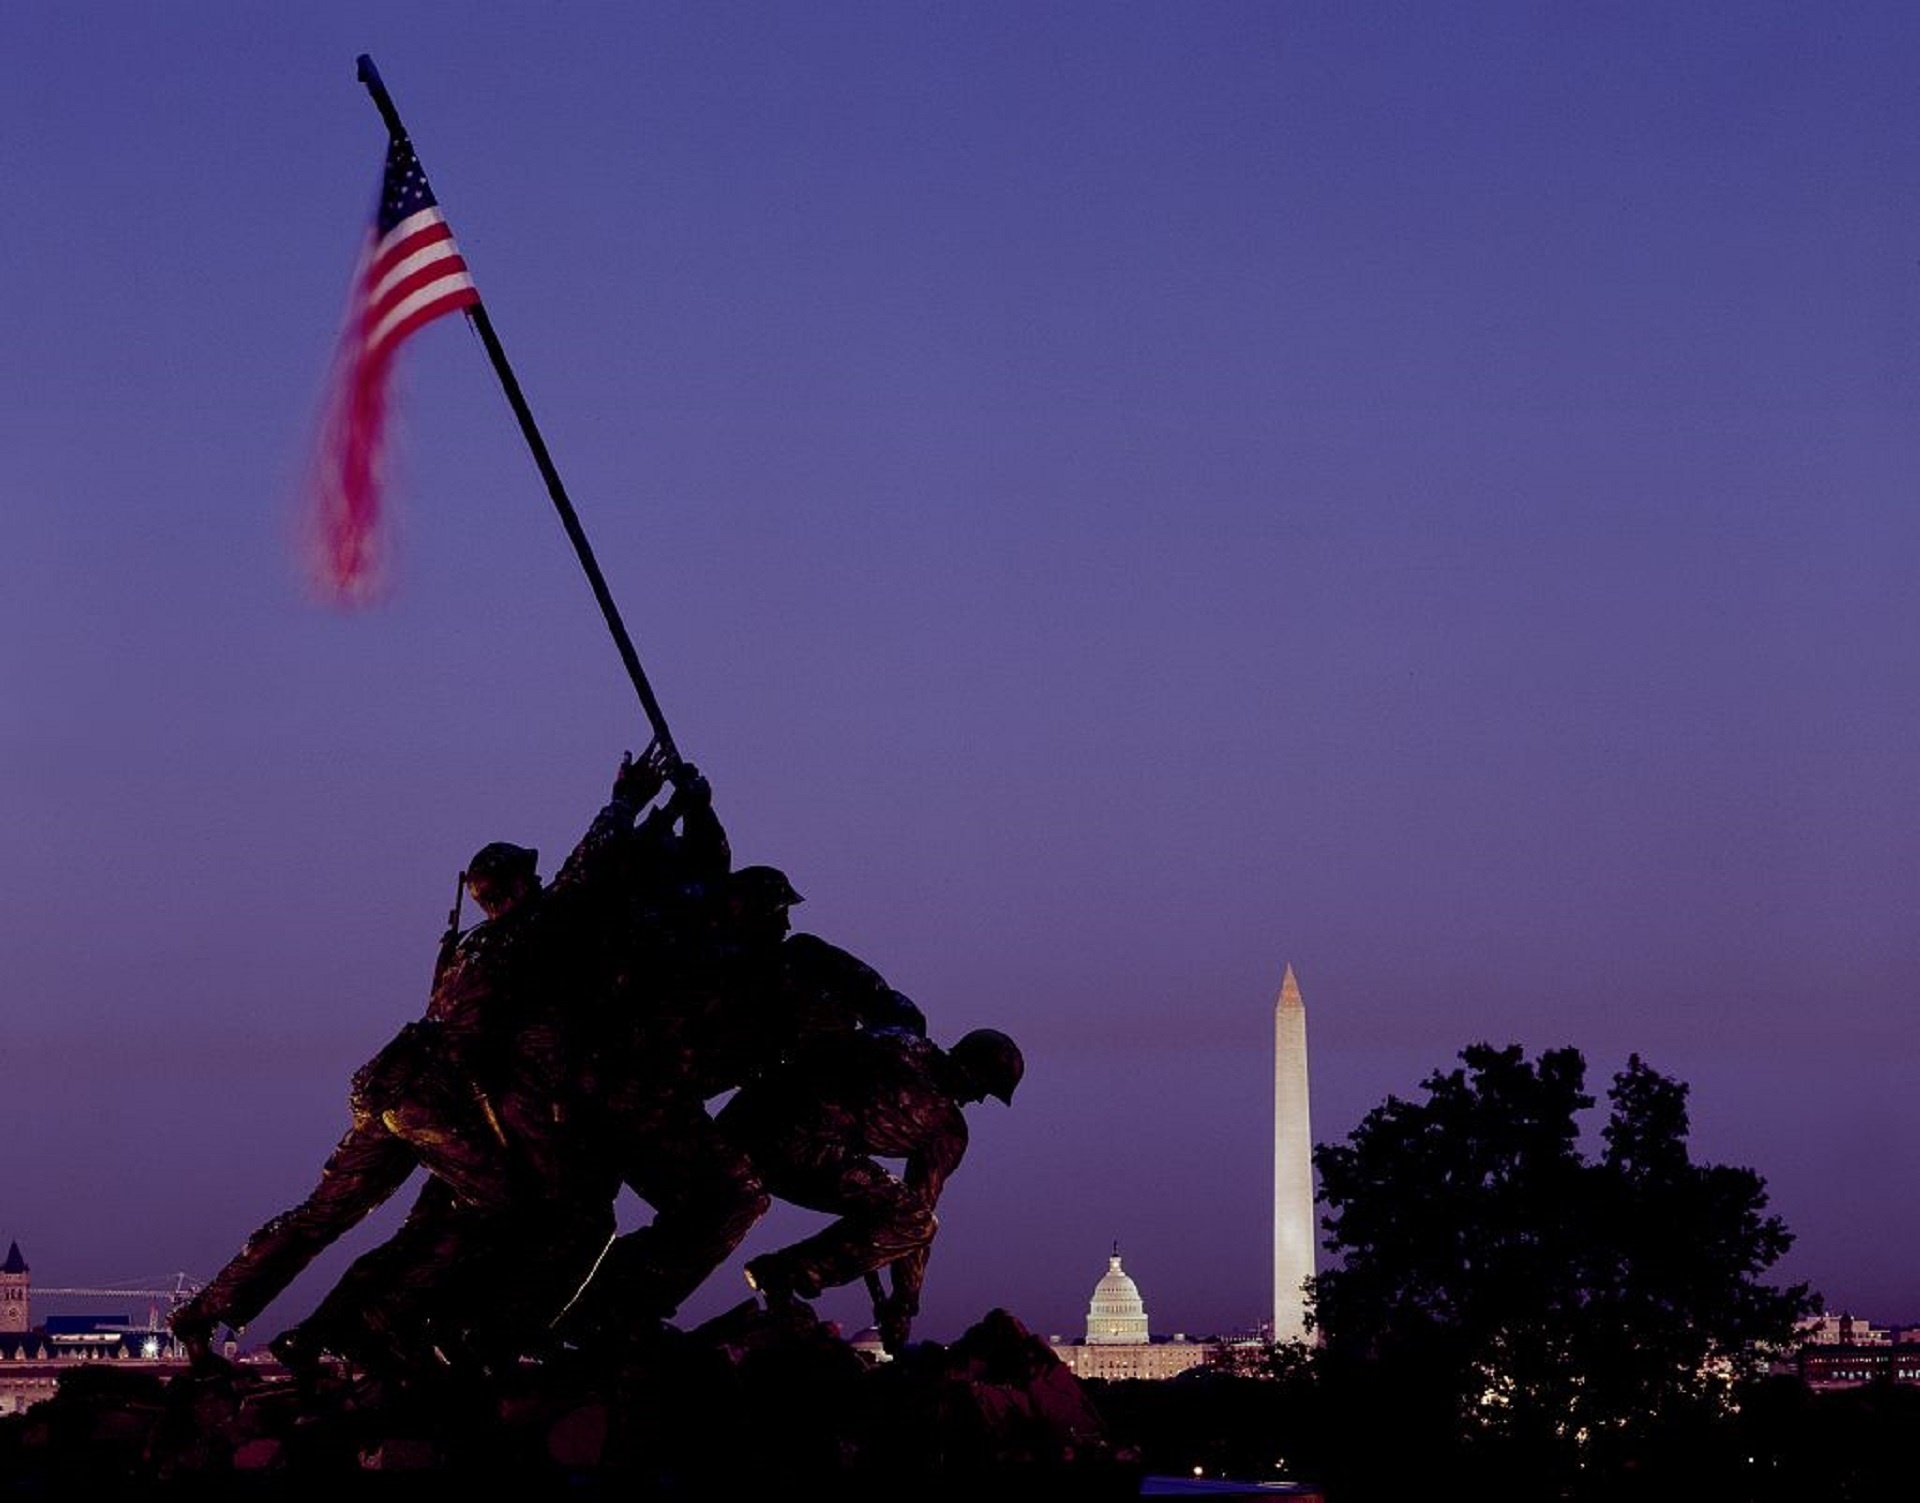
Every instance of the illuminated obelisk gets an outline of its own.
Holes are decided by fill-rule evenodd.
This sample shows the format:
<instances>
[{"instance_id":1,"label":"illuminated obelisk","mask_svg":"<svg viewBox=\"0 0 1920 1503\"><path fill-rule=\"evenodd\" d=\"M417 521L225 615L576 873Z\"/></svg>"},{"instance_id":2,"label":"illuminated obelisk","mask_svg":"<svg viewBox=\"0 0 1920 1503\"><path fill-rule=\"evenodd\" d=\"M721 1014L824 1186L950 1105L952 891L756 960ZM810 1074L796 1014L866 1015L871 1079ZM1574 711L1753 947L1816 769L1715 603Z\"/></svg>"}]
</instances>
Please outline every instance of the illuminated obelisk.
<instances>
[{"instance_id":1,"label":"illuminated obelisk","mask_svg":"<svg viewBox=\"0 0 1920 1503\"><path fill-rule=\"evenodd\" d=\"M1306 1305L1301 1283L1315 1273L1315 1223L1312 1181L1305 1007L1291 965L1287 965L1275 1007L1273 1257L1274 1261L1274 1302L1272 1338L1276 1343L1307 1339Z\"/></svg>"}]
</instances>

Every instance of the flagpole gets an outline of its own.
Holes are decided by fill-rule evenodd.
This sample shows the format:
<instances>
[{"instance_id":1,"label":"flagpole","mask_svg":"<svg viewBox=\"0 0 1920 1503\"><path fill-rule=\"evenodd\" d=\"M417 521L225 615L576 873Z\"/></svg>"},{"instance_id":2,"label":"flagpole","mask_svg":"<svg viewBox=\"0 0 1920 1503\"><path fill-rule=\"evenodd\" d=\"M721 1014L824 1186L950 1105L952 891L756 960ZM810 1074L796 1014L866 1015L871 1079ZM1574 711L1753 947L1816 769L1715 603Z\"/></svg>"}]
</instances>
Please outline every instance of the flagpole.
<instances>
[{"instance_id":1,"label":"flagpole","mask_svg":"<svg viewBox=\"0 0 1920 1503\"><path fill-rule=\"evenodd\" d=\"M677 766L681 760L644 670L520 386L481 300L464 310L479 335L518 422L564 528L579 559L669 767ZM408 140L408 133L370 56L362 53L357 61L357 74L379 110L392 138Z\"/></svg>"}]
</instances>

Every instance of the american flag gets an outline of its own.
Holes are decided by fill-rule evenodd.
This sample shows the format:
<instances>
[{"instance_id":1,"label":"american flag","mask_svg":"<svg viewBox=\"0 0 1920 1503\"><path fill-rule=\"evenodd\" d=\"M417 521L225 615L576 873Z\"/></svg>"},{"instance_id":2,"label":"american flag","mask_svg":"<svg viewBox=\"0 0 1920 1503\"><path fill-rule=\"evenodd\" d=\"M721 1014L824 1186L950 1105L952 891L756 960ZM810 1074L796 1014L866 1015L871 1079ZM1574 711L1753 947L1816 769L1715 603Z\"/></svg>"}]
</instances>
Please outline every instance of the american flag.
<instances>
[{"instance_id":1,"label":"american flag","mask_svg":"<svg viewBox=\"0 0 1920 1503\"><path fill-rule=\"evenodd\" d=\"M370 237L356 276L323 414L311 492L312 550L316 576L325 593L346 604L369 599L382 583L381 488L392 365L399 346L411 334L437 317L478 304L479 297L409 139L395 134L389 142L382 185Z\"/></svg>"}]
</instances>

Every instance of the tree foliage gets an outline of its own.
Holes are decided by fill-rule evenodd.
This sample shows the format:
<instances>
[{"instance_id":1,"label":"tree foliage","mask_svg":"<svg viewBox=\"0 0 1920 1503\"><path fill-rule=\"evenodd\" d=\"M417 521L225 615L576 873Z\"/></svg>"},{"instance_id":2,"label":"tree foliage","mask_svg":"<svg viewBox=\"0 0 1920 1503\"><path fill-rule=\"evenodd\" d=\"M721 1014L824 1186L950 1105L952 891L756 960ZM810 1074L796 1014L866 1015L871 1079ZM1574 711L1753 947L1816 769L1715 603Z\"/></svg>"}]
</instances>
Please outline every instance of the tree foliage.
<instances>
[{"instance_id":1,"label":"tree foliage","mask_svg":"<svg viewBox=\"0 0 1920 1503\"><path fill-rule=\"evenodd\" d=\"M1582 1153L1580 1115L1596 1104L1585 1088L1586 1061L1574 1048L1551 1049L1530 1062L1519 1048L1476 1044L1460 1052L1461 1067L1428 1076L1421 1101L1389 1097L1344 1142L1316 1148L1326 1247L1338 1264L1313 1281L1314 1318L1329 1379L1377 1408L1391 1406L1402 1437L1431 1463L1443 1452L1510 1474L1570 1495L1582 1473L1610 1472L1681 1434L1696 1435L1727 1413L1736 1384L1763 1371L1768 1355L1789 1343L1795 1321L1818 1305L1804 1285L1776 1289L1760 1280L1793 1240L1780 1218L1768 1214L1763 1180L1751 1170L1691 1161L1685 1087L1633 1058L1612 1083L1598 1157Z\"/></svg>"}]
</instances>

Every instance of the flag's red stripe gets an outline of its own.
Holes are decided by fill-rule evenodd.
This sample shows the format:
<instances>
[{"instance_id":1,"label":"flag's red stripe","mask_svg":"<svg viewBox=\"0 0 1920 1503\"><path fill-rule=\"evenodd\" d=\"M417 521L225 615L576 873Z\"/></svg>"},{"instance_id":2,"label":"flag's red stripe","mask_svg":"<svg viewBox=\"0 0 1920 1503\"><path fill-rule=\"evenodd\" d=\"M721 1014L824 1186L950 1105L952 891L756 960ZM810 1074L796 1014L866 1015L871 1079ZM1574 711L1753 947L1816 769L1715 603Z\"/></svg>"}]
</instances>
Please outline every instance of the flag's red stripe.
<instances>
[{"instance_id":1,"label":"flag's red stripe","mask_svg":"<svg viewBox=\"0 0 1920 1503\"><path fill-rule=\"evenodd\" d=\"M468 285L454 289L414 310L394 325L380 341L376 349L377 354L390 350L425 323L461 308L476 305L479 301L477 291Z\"/></svg>"},{"instance_id":2,"label":"flag's red stripe","mask_svg":"<svg viewBox=\"0 0 1920 1503\"><path fill-rule=\"evenodd\" d=\"M369 297L365 318L366 327L371 330L405 301L419 292L441 282L471 286L464 261L455 254L444 260L416 268Z\"/></svg>"},{"instance_id":3,"label":"flag's red stripe","mask_svg":"<svg viewBox=\"0 0 1920 1503\"><path fill-rule=\"evenodd\" d=\"M409 299L439 283L449 283L451 291L473 294L471 300L478 301L463 261L456 255L444 261L421 267L395 282L368 303L362 319L363 337L373 338L380 325ZM382 342L391 342L397 337L390 332L382 337ZM417 323L410 323L408 327L417 327Z\"/></svg>"},{"instance_id":4,"label":"flag's red stripe","mask_svg":"<svg viewBox=\"0 0 1920 1503\"><path fill-rule=\"evenodd\" d=\"M394 266L437 245L446 244L451 250L452 232L442 221L408 233L390 237L375 248L369 272L369 285L377 286L381 278L387 275Z\"/></svg>"},{"instance_id":5,"label":"flag's red stripe","mask_svg":"<svg viewBox=\"0 0 1920 1503\"><path fill-rule=\"evenodd\" d=\"M379 290L371 305L376 314L384 312L413 292L438 280L466 276L467 270L466 261L455 251L442 258L417 267Z\"/></svg>"},{"instance_id":6,"label":"flag's red stripe","mask_svg":"<svg viewBox=\"0 0 1920 1503\"><path fill-rule=\"evenodd\" d=\"M363 278L364 298L375 306L384 306L416 284L422 275L453 275L465 272L465 263L443 226L437 226L431 231L407 237L406 244L374 251Z\"/></svg>"}]
</instances>

